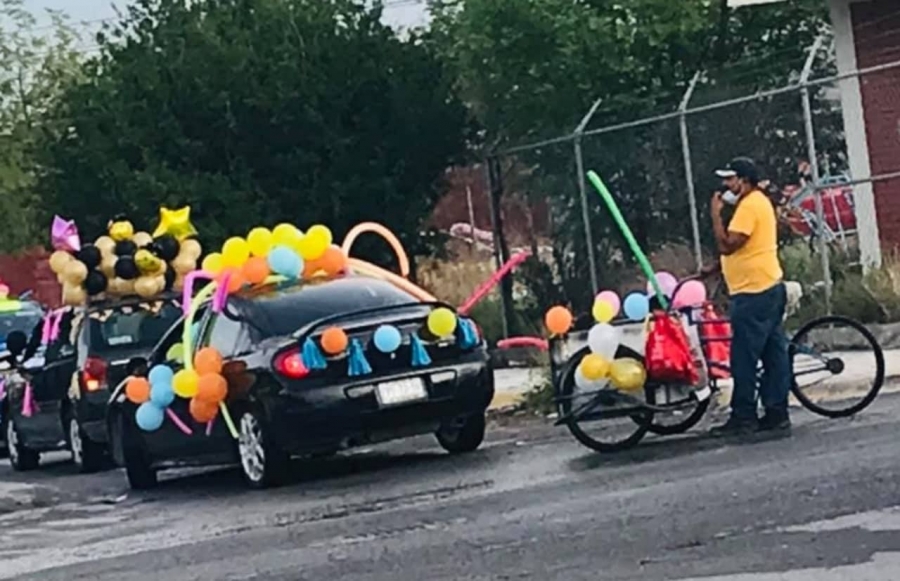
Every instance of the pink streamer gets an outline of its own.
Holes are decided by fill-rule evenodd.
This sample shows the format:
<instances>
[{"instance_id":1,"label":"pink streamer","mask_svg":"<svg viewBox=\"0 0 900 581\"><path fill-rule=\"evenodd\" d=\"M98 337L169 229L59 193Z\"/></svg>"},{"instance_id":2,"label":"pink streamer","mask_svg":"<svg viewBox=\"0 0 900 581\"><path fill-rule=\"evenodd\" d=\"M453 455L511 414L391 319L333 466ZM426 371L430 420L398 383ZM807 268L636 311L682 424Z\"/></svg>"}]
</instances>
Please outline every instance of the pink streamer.
<instances>
[{"instance_id":1,"label":"pink streamer","mask_svg":"<svg viewBox=\"0 0 900 581\"><path fill-rule=\"evenodd\" d=\"M25 387L22 405L22 410L21 412L24 417L28 418L32 417L35 413L39 412L39 408L37 404L34 400L33 388L30 382L27 382Z\"/></svg>"},{"instance_id":2,"label":"pink streamer","mask_svg":"<svg viewBox=\"0 0 900 581\"><path fill-rule=\"evenodd\" d=\"M549 345L547 340L537 337L514 337L498 341L497 347L501 349L507 349L521 347L533 347L545 351L549 350Z\"/></svg>"},{"instance_id":3,"label":"pink streamer","mask_svg":"<svg viewBox=\"0 0 900 581\"><path fill-rule=\"evenodd\" d=\"M5 398L6 394L6 379L4 378L0 378L0 401L1 401Z\"/></svg>"},{"instance_id":4,"label":"pink streamer","mask_svg":"<svg viewBox=\"0 0 900 581\"><path fill-rule=\"evenodd\" d=\"M186 425L170 408L166 408L165 412L169 419L186 435L192 435L193 433L189 426Z\"/></svg>"},{"instance_id":5,"label":"pink streamer","mask_svg":"<svg viewBox=\"0 0 900 581\"><path fill-rule=\"evenodd\" d=\"M228 287L231 276L231 272L226 272L219 283L213 296L212 302L213 312L219 313L223 310L227 300L228 292Z\"/></svg>"},{"instance_id":6,"label":"pink streamer","mask_svg":"<svg viewBox=\"0 0 900 581\"><path fill-rule=\"evenodd\" d=\"M60 309L55 312L55 316L50 332L49 338L49 342L52 342L58 339L60 333L62 320L66 312L62 309Z\"/></svg>"},{"instance_id":7,"label":"pink streamer","mask_svg":"<svg viewBox=\"0 0 900 581\"><path fill-rule=\"evenodd\" d=\"M512 257L497 271L486 281L480 285L464 303L457 310L460 315L467 315L476 304L481 300L508 274L531 256L530 251L522 251Z\"/></svg>"},{"instance_id":8,"label":"pink streamer","mask_svg":"<svg viewBox=\"0 0 900 581\"><path fill-rule=\"evenodd\" d=\"M182 294L182 309L185 316L190 312L191 302L194 284L197 279L201 279L214 280L215 276L207 271L201 270L196 270L185 275L184 284Z\"/></svg>"},{"instance_id":9,"label":"pink streamer","mask_svg":"<svg viewBox=\"0 0 900 581\"><path fill-rule=\"evenodd\" d=\"M52 327L52 323L53 311L44 316L42 329L41 342L42 345L48 345L51 341L50 339Z\"/></svg>"},{"instance_id":10,"label":"pink streamer","mask_svg":"<svg viewBox=\"0 0 900 581\"><path fill-rule=\"evenodd\" d=\"M214 420L209 420L211 421L207 422L206 429L206 436L210 436L212 433L214 422Z\"/></svg>"}]
</instances>

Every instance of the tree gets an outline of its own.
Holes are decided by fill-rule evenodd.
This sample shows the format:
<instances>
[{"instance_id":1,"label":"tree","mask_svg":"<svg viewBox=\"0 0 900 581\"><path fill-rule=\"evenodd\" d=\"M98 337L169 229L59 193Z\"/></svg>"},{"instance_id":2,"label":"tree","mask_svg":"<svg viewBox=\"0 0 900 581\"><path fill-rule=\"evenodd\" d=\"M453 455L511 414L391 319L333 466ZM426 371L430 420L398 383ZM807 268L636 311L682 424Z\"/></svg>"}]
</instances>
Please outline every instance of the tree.
<instances>
[{"instance_id":1,"label":"tree","mask_svg":"<svg viewBox=\"0 0 900 581\"><path fill-rule=\"evenodd\" d=\"M376 220L394 229L412 251L420 250L418 232L440 193L439 181L446 167L465 152L466 113L439 61L417 36L401 40L381 20L381 9L355 0L209 0L186 3L176 0L140 0L131 7L126 18L97 36L102 55L88 64L84 81L66 92L54 113L62 122L46 133L42 191L63 211L93 228L101 228L110 214L120 212L153 222L158 205L188 205L205 241L216 243L260 223L329 224L338 236L360 220Z\"/></svg>"},{"instance_id":2,"label":"tree","mask_svg":"<svg viewBox=\"0 0 900 581\"><path fill-rule=\"evenodd\" d=\"M51 26L38 28L34 15L24 9L22 0L0 0L0 61L4 65L0 71L0 232L0 250L13 251L44 240L46 233L39 221L41 201L34 190L33 156L41 117L48 111L59 94L77 76L79 55L75 49L77 36L66 20L58 13L50 12Z\"/></svg>"}]
</instances>

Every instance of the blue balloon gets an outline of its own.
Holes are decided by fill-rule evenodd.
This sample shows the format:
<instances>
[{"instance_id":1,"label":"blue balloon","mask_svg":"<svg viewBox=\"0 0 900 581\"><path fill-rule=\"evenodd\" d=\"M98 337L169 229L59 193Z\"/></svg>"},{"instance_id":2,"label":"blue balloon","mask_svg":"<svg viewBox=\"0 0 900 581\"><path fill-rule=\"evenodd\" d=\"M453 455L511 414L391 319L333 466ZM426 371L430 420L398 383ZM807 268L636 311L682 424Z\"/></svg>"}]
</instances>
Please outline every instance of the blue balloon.
<instances>
[{"instance_id":1,"label":"blue balloon","mask_svg":"<svg viewBox=\"0 0 900 581\"><path fill-rule=\"evenodd\" d=\"M298 278L302 272L304 267L304 261L297 252L285 246L277 246L270 251L267 257L268 264L272 272L290 278Z\"/></svg>"},{"instance_id":2,"label":"blue balloon","mask_svg":"<svg viewBox=\"0 0 900 581\"><path fill-rule=\"evenodd\" d=\"M166 383L155 383L151 385L150 400L155 406L163 409L171 405L175 398L175 394L171 382Z\"/></svg>"},{"instance_id":3,"label":"blue balloon","mask_svg":"<svg viewBox=\"0 0 900 581\"><path fill-rule=\"evenodd\" d=\"M160 428L164 419L164 410L149 402L145 402L138 407L135 418L138 426L141 430L150 432Z\"/></svg>"},{"instance_id":4,"label":"blue balloon","mask_svg":"<svg viewBox=\"0 0 900 581\"><path fill-rule=\"evenodd\" d=\"M635 292L628 295L623 302L623 310L626 316L633 321L643 321L649 313L650 304L648 299L643 293Z\"/></svg>"},{"instance_id":5,"label":"blue balloon","mask_svg":"<svg viewBox=\"0 0 900 581\"><path fill-rule=\"evenodd\" d=\"M167 385L171 386L174 376L173 370L168 365L156 365L149 371L148 380L151 386L159 384L162 385Z\"/></svg>"},{"instance_id":6,"label":"blue balloon","mask_svg":"<svg viewBox=\"0 0 900 581\"><path fill-rule=\"evenodd\" d=\"M396 327L392 325L381 325L376 330L373 336L373 342L376 348L383 353L393 353L399 348L402 342L402 338L400 330Z\"/></svg>"}]
</instances>

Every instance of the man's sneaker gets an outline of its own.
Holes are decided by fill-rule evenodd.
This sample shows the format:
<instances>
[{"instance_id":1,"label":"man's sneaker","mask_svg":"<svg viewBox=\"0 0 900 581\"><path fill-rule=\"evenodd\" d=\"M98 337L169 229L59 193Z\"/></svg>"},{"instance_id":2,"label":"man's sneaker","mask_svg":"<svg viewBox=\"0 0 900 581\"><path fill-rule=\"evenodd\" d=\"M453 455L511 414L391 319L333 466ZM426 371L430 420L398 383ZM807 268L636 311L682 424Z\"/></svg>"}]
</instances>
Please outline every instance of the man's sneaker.
<instances>
[{"instance_id":1,"label":"man's sneaker","mask_svg":"<svg viewBox=\"0 0 900 581\"><path fill-rule=\"evenodd\" d=\"M788 413L766 413L759 422L758 431L774 435L778 434L789 435L791 431L791 422Z\"/></svg>"},{"instance_id":2,"label":"man's sneaker","mask_svg":"<svg viewBox=\"0 0 900 581\"><path fill-rule=\"evenodd\" d=\"M713 428L709 432L712 437L738 437L751 435L757 431L759 424L758 420L754 419L743 419L731 416L728 421L721 425Z\"/></svg>"}]
</instances>

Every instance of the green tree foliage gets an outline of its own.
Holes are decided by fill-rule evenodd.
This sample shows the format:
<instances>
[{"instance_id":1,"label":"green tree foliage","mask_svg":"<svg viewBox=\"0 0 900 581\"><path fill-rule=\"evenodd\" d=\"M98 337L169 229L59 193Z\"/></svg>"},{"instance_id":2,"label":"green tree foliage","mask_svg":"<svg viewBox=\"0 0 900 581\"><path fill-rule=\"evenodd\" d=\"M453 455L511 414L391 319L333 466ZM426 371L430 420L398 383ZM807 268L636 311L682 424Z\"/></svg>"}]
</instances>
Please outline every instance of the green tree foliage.
<instances>
[{"instance_id":1,"label":"green tree foliage","mask_svg":"<svg viewBox=\"0 0 900 581\"><path fill-rule=\"evenodd\" d=\"M88 64L85 81L65 93L54 113L60 120L46 135L42 190L58 210L94 228L102 227L112 212L124 212L153 222L158 205L191 204L194 220L206 240L219 243L225 236L244 233L255 224L288 221L302 226L321 221L340 234L357 221L377 220L394 229L412 251L418 250L420 227L436 201L443 171L465 151L466 113L439 61L418 37L400 39L381 20L381 9L356 0L209 0L186 3L176 0L138 0L123 21L98 36L102 55Z\"/></svg>"}]
</instances>

